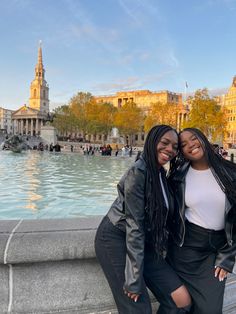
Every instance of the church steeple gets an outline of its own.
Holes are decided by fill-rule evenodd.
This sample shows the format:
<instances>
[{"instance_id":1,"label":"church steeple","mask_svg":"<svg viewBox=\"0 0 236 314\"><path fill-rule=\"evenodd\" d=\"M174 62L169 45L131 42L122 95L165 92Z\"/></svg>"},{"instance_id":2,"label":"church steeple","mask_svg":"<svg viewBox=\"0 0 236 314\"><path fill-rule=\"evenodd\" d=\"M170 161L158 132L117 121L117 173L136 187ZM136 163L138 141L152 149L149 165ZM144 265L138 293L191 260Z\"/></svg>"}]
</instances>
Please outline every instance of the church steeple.
<instances>
[{"instance_id":1,"label":"church steeple","mask_svg":"<svg viewBox=\"0 0 236 314\"><path fill-rule=\"evenodd\" d=\"M43 65L42 50L42 43L40 40L38 50L38 61L35 67L35 77L31 84L30 91L29 107L36 109L46 114L49 112L49 88L47 83L45 79L45 70Z\"/></svg>"},{"instance_id":2,"label":"church steeple","mask_svg":"<svg viewBox=\"0 0 236 314\"><path fill-rule=\"evenodd\" d=\"M45 72L43 65L42 56L42 43L40 40L39 44L38 53L38 63L36 65L35 70L35 74L36 78L38 78L40 80L44 80L44 76Z\"/></svg>"}]
</instances>

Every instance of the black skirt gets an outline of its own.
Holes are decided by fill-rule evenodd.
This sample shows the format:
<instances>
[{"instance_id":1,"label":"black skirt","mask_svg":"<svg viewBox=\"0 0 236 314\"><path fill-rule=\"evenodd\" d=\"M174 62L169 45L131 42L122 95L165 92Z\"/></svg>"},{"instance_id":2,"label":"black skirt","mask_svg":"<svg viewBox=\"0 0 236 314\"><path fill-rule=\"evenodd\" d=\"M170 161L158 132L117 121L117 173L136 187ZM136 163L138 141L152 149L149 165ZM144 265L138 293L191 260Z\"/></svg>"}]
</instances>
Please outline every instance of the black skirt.
<instances>
[{"instance_id":1,"label":"black skirt","mask_svg":"<svg viewBox=\"0 0 236 314\"><path fill-rule=\"evenodd\" d=\"M190 313L199 314L222 314L223 300L226 279L220 282L218 278L215 278L215 261L218 250L227 245L226 236L224 230L217 231L206 229L194 224L186 222L186 228L184 245L180 247L171 242L169 246L167 258L168 262L172 266L184 283L192 296L193 305Z\"/></svg>"}]
</instances>

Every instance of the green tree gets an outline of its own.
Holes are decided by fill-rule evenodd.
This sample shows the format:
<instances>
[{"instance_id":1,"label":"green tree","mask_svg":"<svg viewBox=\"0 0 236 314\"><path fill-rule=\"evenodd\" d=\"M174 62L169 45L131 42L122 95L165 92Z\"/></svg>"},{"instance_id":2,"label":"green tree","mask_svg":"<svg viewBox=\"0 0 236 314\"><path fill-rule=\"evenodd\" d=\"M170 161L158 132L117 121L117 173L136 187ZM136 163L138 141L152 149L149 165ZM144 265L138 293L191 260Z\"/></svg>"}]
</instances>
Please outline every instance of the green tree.
<instances>
[{"instance_id":1,"label":"green tree","mask_svg":"<svg viewBox=\"0 0 236 314\"><path fill-rule=\"evenodd\" d=\"M53 118L52 125L59 131L61 135L66 136L67 136L67 134L72 132L75 124L74 116L69 106L67 105L63 105L61 106L56 108L53 113Z\"/></svg>"},{"instance_id":2,"label":"green tree","mask_svg":"<svg viewBox=\"0 0 236 314\"><path fill-rule=\"evenodd\" d=\"M91 105L91 106L95 103L95 99L94 98L90 93L78 92L76 95L71 98L69 102L69 106L73 114L73 119L77 130L80 130L85 134L89 132L88 110L88 106Z\"/></svg>"},{"instance_id":3,"label":"green tree","mask_svg":"<svg viewBox=\"0 0 236 314\"><path fill-rule=\"evenodd\" d=\"M177 126L177 117L179 109L178 108L178 104L172 104L161 102L151 103L150 109L145 119L144 125L144 129L146 133L147 132L155 125L160 124L166 124L176 128Z\"/></svg>"},{"instance_id":4,"label":"green tree","mask_svg":"<svg viewBox=\"0 0 236 314\"><path fill-rule=\"evenodd\" d=\"M88 133L93 134L97 134L108 133L111 129L113 125L114 115L116 108L112 104L106 103L97 103L94 97L90 93L86 93L78 92L70 101L70 107L74 115L77 127L79 129L84 132L84 134Z\"/></svg>"},{"instance_id":5,"label":"green tree","mask_svg":"<svg viewBox=\"0 0 236 314\"><path fill-rule=\"evenodd\" d=\"M120 133L126 136L129 135L131 139L131 145L132 143L132 139L133 135L141 131L142 131L143 127L144 119L144 114L142 109L138 107L137 106L134 102L127 102L127 103L117 110L117 111L114 118L114 126L115 126L119 129Z\"/></svg>"},{"instance_id":6,"label":"green tree","mask_svg":"<svg viewBox=\"0 0 236 314\"><path fill-rule=\"evenodd\" d=\"M106 103L98 103L97 105L97 109L98 111L96 117L96 119L98 127L98 132L108 134L114 125L114 118L117 111L117 108L112 105L114 104Z\"/></svg>"},{"instance_id":7,"label":"green tree","mask_svg":"<svg viewBox=\"0 0 236 314\"><path fill-rule=\"evenodd\" d=\"M217 140L222 139L226 131L227 120L223 109L216 101L215 99L210 97L207 89L205 87L204 89L200 89L196 91L194 96L188 98L188 102L190 106L190 111L188 119L183 125L183 127L194 127L198 128L206 135L209 140L213 142Z\"/></svg>"}]
</instances>

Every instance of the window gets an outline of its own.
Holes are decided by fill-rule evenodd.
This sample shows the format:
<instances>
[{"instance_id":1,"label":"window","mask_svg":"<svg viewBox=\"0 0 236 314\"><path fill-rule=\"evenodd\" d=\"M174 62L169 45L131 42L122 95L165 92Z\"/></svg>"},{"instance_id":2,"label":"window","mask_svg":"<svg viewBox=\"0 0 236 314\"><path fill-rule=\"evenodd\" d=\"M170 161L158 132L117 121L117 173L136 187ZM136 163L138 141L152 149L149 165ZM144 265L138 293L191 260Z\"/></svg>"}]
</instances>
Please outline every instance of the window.
<instances>
[{"instance_id":1,"label":"window","mask_svg":"<svg viewBox=\"0 0 236 314\"><path fill-rule=\"evenodd\" d=\"M122 99L120 97L118 100L118 107L119 109L122 105Z\"/></svg>"}]
</instances>

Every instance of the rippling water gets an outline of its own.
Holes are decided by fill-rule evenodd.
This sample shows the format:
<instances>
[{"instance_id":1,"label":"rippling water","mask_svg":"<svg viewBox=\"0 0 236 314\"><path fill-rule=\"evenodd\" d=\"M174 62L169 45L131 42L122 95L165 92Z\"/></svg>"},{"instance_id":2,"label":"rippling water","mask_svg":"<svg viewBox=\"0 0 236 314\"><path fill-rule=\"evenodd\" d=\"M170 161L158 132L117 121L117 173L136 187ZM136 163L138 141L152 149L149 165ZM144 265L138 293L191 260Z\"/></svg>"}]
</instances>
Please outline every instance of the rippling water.
<instances>
[{"instance_id":1,"label":"rippling water","mask_svg":"<svg viewBox=\"0 0 236 314\"><path fill-rule=\"evenodd\" d=\"M78 154L68 153L60 153L56 154L46 152L30 151L18 154L8 151L0 151L0 172L1 176L0 185L0 219L13 219L67 218L95 215L102 215L106 213L117 194L116 187L117 183L122 175L129 166L133 162L133 158L94 156L82 156Z\"/></svg>"}]
</instances>

